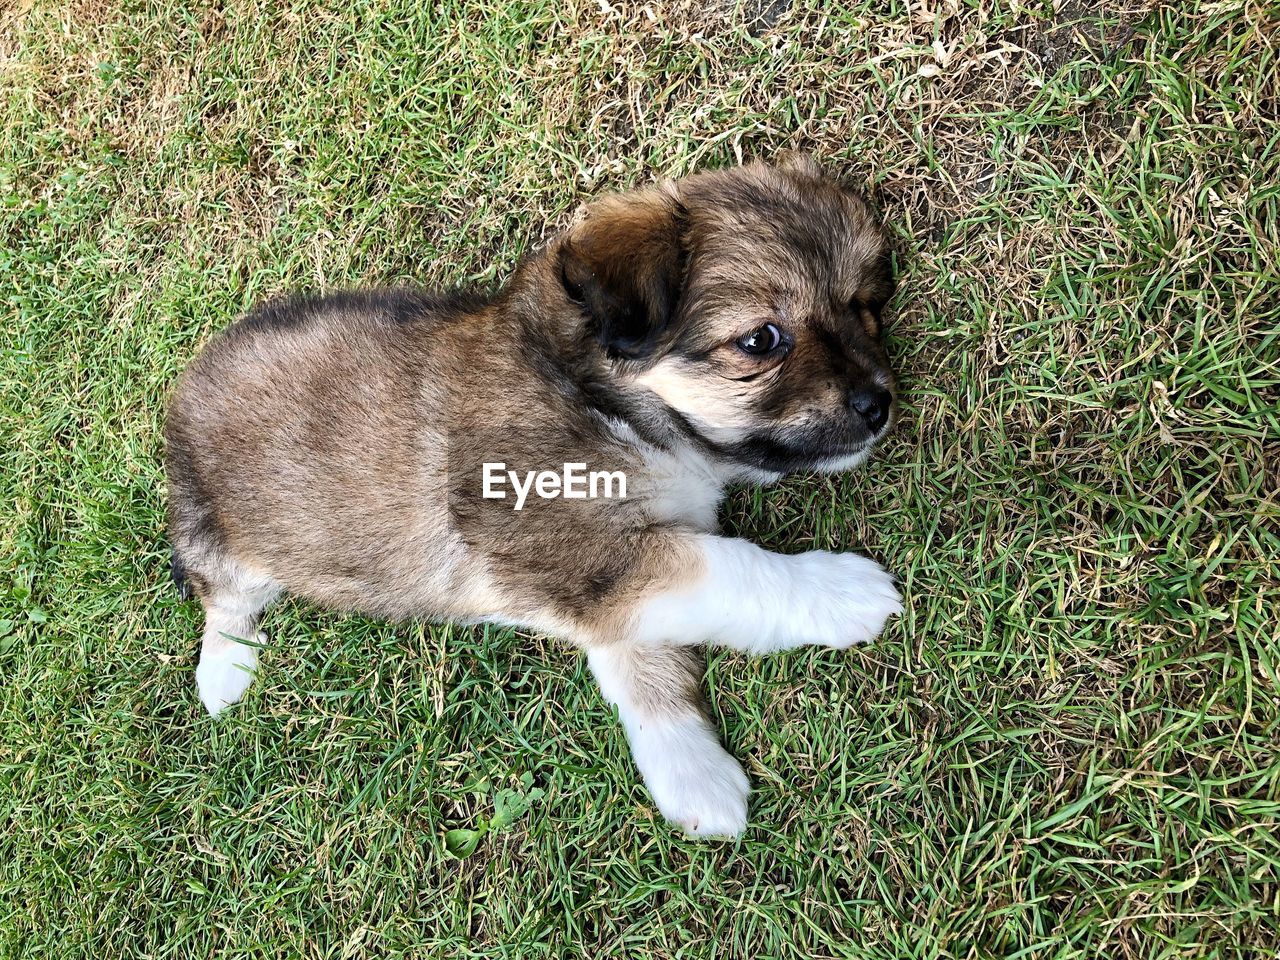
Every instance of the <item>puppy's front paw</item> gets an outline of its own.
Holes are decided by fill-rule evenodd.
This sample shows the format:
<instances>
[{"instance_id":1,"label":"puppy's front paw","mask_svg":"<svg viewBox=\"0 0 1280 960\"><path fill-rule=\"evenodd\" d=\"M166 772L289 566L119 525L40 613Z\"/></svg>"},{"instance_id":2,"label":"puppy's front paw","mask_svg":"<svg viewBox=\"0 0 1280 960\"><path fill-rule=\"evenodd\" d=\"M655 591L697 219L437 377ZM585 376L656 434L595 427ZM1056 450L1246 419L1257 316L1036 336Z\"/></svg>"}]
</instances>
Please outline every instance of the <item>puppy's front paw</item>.
<instances>
[{"instance_id":1,"label":"puppy's front paw","mask_svg":"<svg viewBox=\"0 0 1280 960\"><path fill-rule=\"evenodd\" d=\"M669 731L664 735L648 730L652 737L647 744L645 735L633 739L633 747L646 784L658 808L667 820L679 826L691 837L739 837L746 827L749 782L739 763L722 747L712 733L699 725L699 729L690 731Z\"/></svg>"},{"instance_id":2,"label":"puppy's front paw","mask_svg":"<svg viewBox=\"0 0 1280 960\"><path fill-rule=\"evenodd\" d=\"M196 672L196 680L200 699L211 715L216 717L225 707L239 701L251 683L256 669L257 653L256 648L234 641L225 641L203 651ZM256 642L265 643L265 634L257 633Z\"/></svg>"},{"instance_id":3,"label":"puppy's front paw","mask_svg":"<svg viewBox=\"0 0 1280 960\"><path fill-rule=\"evenodd\" d=\"M799 557L805 563L807 586L813 591L802 600L803 608L796 611L799 618L808 620L809 641L840 649L874 640L882 630L888 618L903 611L902 602L891 575L872 559L849 553L838 554L816 551Z\"/></svg>"}]
</instances>

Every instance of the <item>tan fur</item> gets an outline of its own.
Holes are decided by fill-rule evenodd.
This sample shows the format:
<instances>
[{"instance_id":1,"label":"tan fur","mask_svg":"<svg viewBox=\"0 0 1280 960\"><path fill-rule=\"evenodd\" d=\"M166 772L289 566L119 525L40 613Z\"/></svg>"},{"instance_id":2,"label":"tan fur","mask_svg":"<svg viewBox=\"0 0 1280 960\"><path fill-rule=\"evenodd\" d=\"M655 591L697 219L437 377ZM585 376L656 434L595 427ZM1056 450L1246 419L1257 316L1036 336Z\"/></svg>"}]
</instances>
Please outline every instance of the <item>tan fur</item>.
<instances>
[{"instance_id":1,"label":"tan fur","mask_svg":"<svg viewBox=\"0 0 1280 960\"><path fill-rule=\"evenodd\" d=\"M383 616L502 622L560 635L582 646L626 648L638 610L648 598L698 582L703 573L693 534L714 529L714 507L727 483L847 460L877 439L860 435L846 395L859 384L890 388L888 366L870 325L891 289L880 231L862 203L822 177L812 161L794 159L777 169L758 164L603 199L590 207L584 220L523 262L508 285L494 297L439 297L413 291L380 291L266 305L212 340L184 374L172 399L166 434L174 565L196 589L208 613L207 652L226 654L227 633L251 640L260 610L282 590L332 607ZM523 511L481 496L482 464L499 461L519 470L557 469L568 461L627 473L626 499L531 500ZM622 654L614 666L633 681L629 702L648 715L699 713L696 661L674 646ZM787 356L764 359L744 353L737 340L762 323L783 324L792 341Z\"/></svg>"}]
</instances>

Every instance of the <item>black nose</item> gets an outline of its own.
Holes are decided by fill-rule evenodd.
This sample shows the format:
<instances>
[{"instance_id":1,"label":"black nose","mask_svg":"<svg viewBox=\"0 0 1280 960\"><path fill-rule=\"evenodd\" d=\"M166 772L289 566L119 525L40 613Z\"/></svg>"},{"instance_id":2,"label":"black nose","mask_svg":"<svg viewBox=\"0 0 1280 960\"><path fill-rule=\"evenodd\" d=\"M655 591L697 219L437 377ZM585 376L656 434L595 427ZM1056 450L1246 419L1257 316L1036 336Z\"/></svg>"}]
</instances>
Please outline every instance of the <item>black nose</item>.
<instances>
[{"instance_id":1,"label":"black nose","mask_svg":"<svg viewBox=\"0 0 1280 960\"><path fill-rule=\"evenodd\" d=\"M892 396L887 390L872 388L852 391L849 396L849 404L864 420L869 430L873 433L878 432L888 420Z\"/></svg>"}]
</instances>

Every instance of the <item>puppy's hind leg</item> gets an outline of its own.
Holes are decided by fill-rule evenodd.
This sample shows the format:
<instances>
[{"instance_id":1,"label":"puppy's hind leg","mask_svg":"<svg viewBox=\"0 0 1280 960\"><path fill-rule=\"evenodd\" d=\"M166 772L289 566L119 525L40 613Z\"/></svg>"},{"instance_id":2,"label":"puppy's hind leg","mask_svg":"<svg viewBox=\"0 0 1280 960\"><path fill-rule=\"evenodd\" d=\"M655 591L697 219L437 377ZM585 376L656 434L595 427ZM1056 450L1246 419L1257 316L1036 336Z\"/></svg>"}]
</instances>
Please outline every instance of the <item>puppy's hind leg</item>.
<instances>
[{"instance_id":1,"label":"puppy's hind leg","mask_svg":"<svg viewBox=\"0 0 1280 960\"><path fill-rule=\"evenodd\" d=\"M738 762L725 750L704 709L700 689L702 654L687 648L667 646L642 647L622 644L592 647L588 652L589 663L607 700L616 705L630 742L634 759L662 815L693 836L737 837L745 830L750 783Z\"/></svg>"},{"instance_id":2,"label":"puppy's hind leg","mask_svg":"<svg viewBox=\"0 0 1280 960\"><path fill-rule=\"evenodd\" d=\"M200 659L196 672L199 697L212 716L216 716L227 706L240 700L251 682L257 665L257 649L243 641L261 645L266 636L256 631L259 614L280 594L280 586L273 579L250 571L230 560L219 565L218 576L200 578L200 597L206 614Z\"/></svg>"}]
</instances>

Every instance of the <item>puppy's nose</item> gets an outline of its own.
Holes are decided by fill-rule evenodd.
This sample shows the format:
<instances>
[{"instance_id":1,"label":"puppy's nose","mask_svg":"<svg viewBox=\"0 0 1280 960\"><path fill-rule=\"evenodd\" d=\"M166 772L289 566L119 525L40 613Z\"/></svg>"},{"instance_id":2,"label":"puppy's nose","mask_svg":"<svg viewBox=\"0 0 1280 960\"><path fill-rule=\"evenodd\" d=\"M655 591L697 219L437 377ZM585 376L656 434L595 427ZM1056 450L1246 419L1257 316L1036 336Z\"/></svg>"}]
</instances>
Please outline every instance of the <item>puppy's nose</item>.
<instances>
[{"instance_id":1,"label":"puppy's nose","mask_svg":"<svg viewBox=\"0 0 1280 960\"><path fill-rule=\"evenodd\" d=\"M888 420L892 397L888 391L877 387L852 391L849 396L849 404L863 419L871 433L877 433Z\"/></svg>"}]
</instances>

